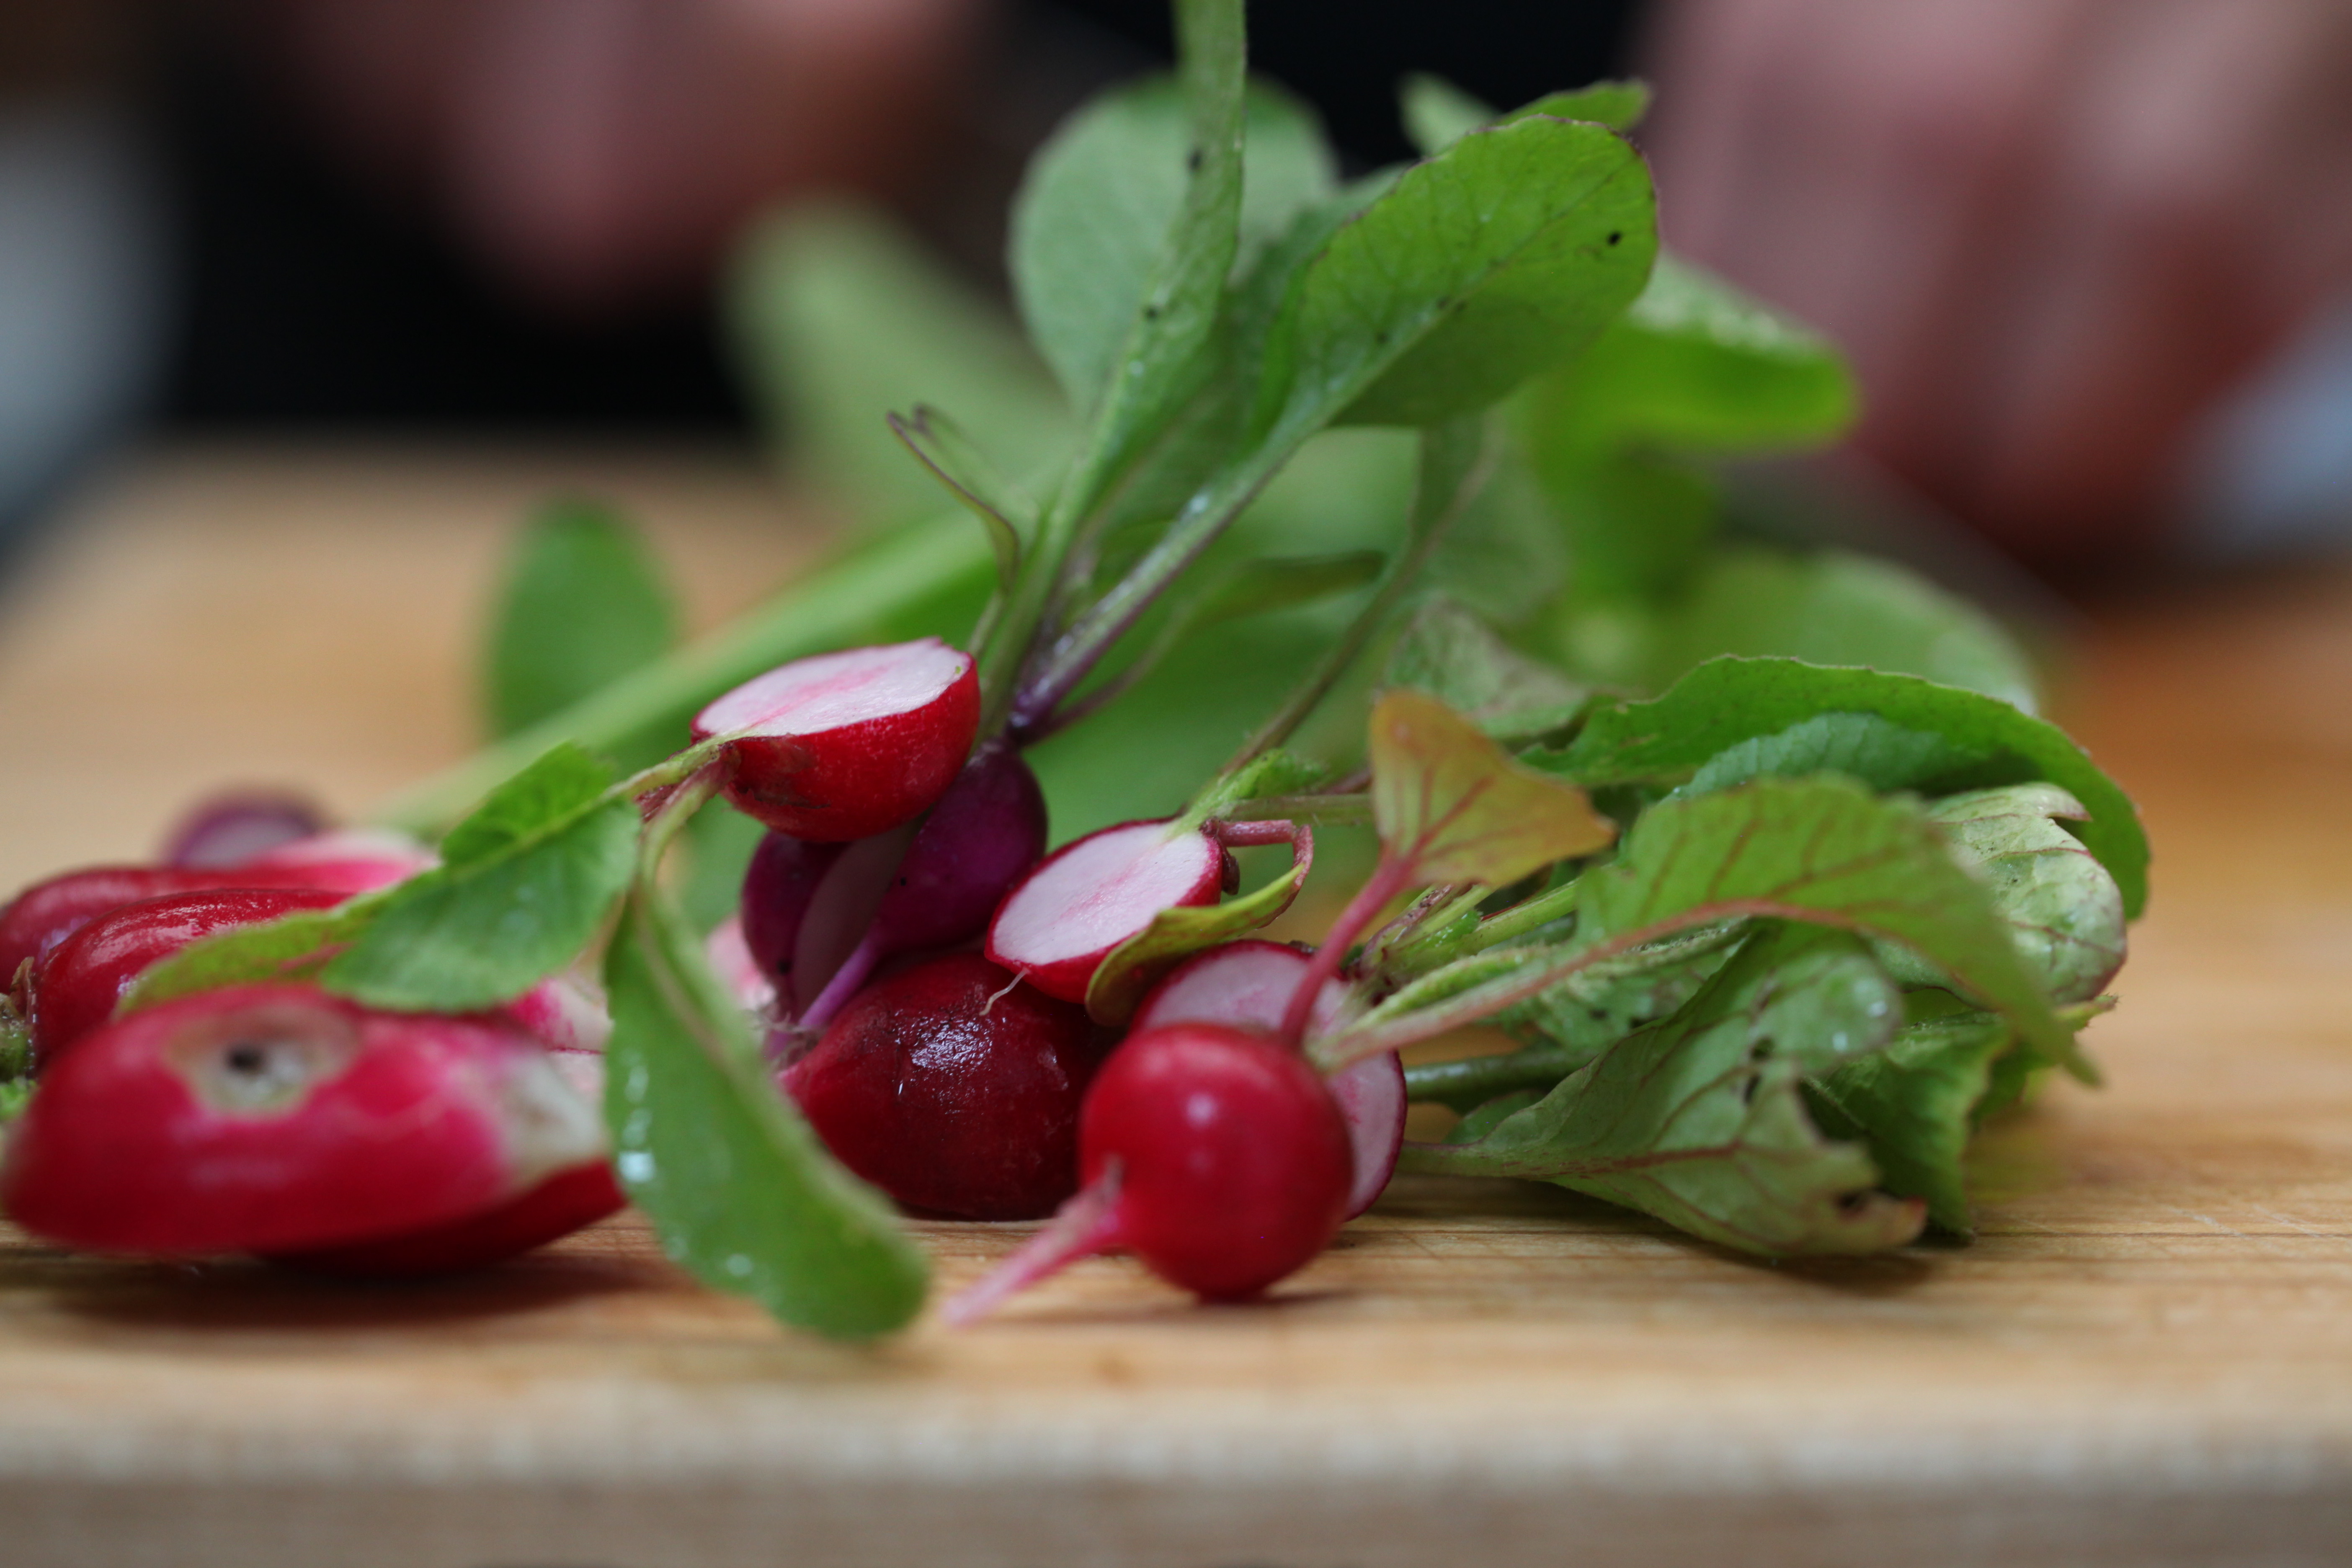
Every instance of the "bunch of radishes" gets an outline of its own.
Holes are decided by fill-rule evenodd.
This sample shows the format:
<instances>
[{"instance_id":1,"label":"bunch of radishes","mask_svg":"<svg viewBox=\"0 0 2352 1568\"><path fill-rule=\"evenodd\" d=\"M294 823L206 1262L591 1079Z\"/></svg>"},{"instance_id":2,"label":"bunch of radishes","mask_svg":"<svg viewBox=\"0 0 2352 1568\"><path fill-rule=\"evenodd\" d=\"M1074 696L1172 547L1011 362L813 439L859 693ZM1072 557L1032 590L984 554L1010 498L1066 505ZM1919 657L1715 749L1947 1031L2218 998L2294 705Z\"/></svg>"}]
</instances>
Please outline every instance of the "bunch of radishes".
<instances>
[{"instance_id":1,"label":"bunch of radishes","mask_svg":"<svg viewBox=\"0 0 2352 1568\"><path fill-rule=\"evenodd\" d=\"M773 671L710 704L695 727L726 768L728 799L770 828L746 875L740 926L713 939L763 1023L780 1082L843 1163L911 1208L973 1219L1038 1219L1086 1191L1052 1236L1055 1258L1127 1245L1171 1281L1216 1298L1254 1293L1300 1266L1384 1184L1402 1133L1403 1085L1392 1054L1349 1069L1335 1097L1280 1027L1311 966L1298 950L1254 940L1213 944L1180 963L1166 952L1124 1038L1085 1005L1104 963L1168 910L1214 905L1235 876L1226 844L1307 843L1289 824L1140 822L1099 831L1045 858L1045 804L1028 767L1002 738L974 749L980 713L972 660L935 639L811 658ZM428 866L422 853L287 826L291 841L222 855L210 847L257 833L249 810L185 841L168 866L83 870L27 889L0 917L37 1088L10 1136L0 1193L18 1224L71 1247L152 1257L247 1252L353 1272L412 1273L493 1262L602 1216L620 1205L591 1108L600 1029L583 1025L566 980L548 981L496 1015L454 1016L373 1011L305 984L238 984L140 1007L132 987L151 966L218 933L368 895Z\"/></svg>"},{"instance_id":2,"label":"bunch of radishes","mask_svg":"<svg viewBox=\"0 0 2352 1568\"><path fill-rule=\"evenodd\" d=\"M594 1109L598 1008L572 978L551 979L496 1014L444 1017L369 1009L306 984L234 984L117 1016L127 994L150 967L207 938L392 887L430 864L430 856L388 837L328 833L271 804L212 812L178 837L163 864L88 868L35 885L0 911L0 963L13 980L5 1021L20 1033L36 1089L7 1131L0 1197L10 1217L33 1233L79 1248L156 1258L253 1253L334 1271L382 1275L438 1272L495 1261L563 1235L621 1206Z\"/></svg>"}]
</instances>

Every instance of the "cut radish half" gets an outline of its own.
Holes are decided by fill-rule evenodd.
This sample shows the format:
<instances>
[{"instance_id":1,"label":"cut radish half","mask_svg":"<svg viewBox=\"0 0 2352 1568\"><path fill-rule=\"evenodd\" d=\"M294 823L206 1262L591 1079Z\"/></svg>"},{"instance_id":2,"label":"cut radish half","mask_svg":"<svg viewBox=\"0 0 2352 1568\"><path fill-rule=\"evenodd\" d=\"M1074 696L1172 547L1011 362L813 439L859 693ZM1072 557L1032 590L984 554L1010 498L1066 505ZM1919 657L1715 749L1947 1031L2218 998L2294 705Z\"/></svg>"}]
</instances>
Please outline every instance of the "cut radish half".
<instances>
[{"instance_id":1,"label":"cut radish half","mask_svg":"<svg viewBox=\"0 0 2352 1568\"><path fill-rule=\"evenodd\" d=\"M961 770L977 732L981 707L975 665L970 657L935 637L807 658L771 671L716 700L697 717L692 732L697 742L735 732L736 768L727 794L734 805L782 833L816 842L840 842L879 834L915 817L940 796Z\"/></svg>"},{"instance_id":2,"label":"cut radish half","mask_svg":"<svg viewBox=\"0 0 2352 1568\"><path fill-rule=\"evenodd\" d=\"M1136 1032L1178 1023L1216 1023L1271 1031L1276 1028L1310 961L1309 954L1282 943L1252 938L1205 950L1172 971L1139 1005L1131 1026ZM1401 1152L1408 1104L1401 1059L1392 1051L1356 1061L1325 1081L1348 1124L1354 1169L1346 1217L1353 1218L1370 1207L1388 1184ZM1312 1025L1319 1028L1334 1021L1347 990L1337 980L1326 983L1314 1008Z\"/></svg>"},{"instance_id":3,"label":"cut radish half","mask_svg":"<svg viewBox=\"0 0 2352 1568\"><path fill-rule=\"evenodd\" d=\"M1218 845L1198 829L1171 833L1167 819L1120 824L1076 840L1045 859L1009 894L991 922L985 952L991 960L1021 974L1040 990L1066 1001L1083 1002L1095 972L1110 952L1140 931L1164 909L1215 904L1222 880L1222 852Z\"/></svg>"}]
</instances>

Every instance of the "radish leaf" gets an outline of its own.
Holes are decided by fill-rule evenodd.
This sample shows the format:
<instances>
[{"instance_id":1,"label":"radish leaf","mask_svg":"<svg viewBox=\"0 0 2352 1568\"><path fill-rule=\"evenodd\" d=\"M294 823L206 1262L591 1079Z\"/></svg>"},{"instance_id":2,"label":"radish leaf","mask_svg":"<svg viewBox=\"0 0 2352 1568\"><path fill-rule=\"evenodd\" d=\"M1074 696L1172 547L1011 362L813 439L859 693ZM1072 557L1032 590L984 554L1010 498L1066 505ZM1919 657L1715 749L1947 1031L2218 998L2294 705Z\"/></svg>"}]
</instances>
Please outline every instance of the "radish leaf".
<instances>
[{"instance_id":1,"label":"radish leaf","mask_svg":"<svg viewBox=\"0 0 2352 1568\"><path fill-rule=\"evenodd\" d=\"M1501 887L1554 861L1589 854L1606 846L1615 835L1612 824L1594 812L1583 793L1517 763L1465 719L1433 698L1407 689L1386 694L1374 708L1370 732L1373 809L1387 857L1411 863L1411 882L1475 882Z\"/></svg>"}]
</instances>

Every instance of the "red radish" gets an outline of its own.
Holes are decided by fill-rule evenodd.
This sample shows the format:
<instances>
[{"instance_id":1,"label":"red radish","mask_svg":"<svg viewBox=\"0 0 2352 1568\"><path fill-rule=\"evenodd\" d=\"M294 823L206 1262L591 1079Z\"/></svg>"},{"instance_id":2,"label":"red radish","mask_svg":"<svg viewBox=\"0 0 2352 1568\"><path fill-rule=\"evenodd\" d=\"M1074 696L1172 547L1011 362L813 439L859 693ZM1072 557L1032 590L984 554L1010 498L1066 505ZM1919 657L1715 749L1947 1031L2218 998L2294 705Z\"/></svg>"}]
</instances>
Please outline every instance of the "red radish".
<instances>
[{"instance_id":1,"label":"red radish","mask_svg":"<svg viewBox=\"0 0 2352 1568\"><path fill-rule=\"evenodd\" d=\"M817 1047L786 1070L781 1080L830 1148L850 1169L911 1207L974 1219L1038 1218L1052 1212L1077 1185L1076 1126L1081 1100L1097 1061L1091 1026L1082 1009L1045 996L977 954L955 953L934 959L866 987L838 1016Z\"/></svg>"},{"instance_id":2,"label":"red radish","mask_svg":"<svg viewBox=\"0 0 2352 1568\"><path fill-rule=\"evenodd\" d=\"M975 665L970 656L932 637L908 643L865 647L797 660L758 678L713 701L693 721L696 742L743 731L732 746L737 763L727 793L733 805L781 833L822 843L870 837L911 819L940 797L961 766L979 729L980 698Z\"/></svg>"},{"instance_id":3,"label":"red radish","mask_svg":"<svg viewBox=\"0 0 2352 1568\"><path fill-rule=\"evenodd\" d=\"M373 879L352 892L392 883L435 865L438 858L431 850L405 834L390 828L362 827L327 830L281 843L237 863L241 868L312 868L315 874L340 880L348 879L353 872L331 869L340 867L372 868L357 874Z\"/></svg>"},{"instance_id":4,"label":"red radish","mask_svg":"<svg viewBox=\"0 0 2352 1568\"><path fill-rule=\"evenodd\" d=\"M845 847L838 844L814 844L772 831L763 837L747 866L740 902L740 933L751 960L772 985L781 986L791 973L797 942L810 905L824 876L840 858Z\"/></svg>"},{"instance_id":5,"label":"red radish","mask_svg":"<svg viewBox=\"0 0 2352 1568\"><path fill-rule=\"evenodd\" d=\"M1256 1295L1309 1261L1329 1242L1343 1220L1352 1166L1340 1111L1299 1054L1261 1035L1218 1025L1179 1023L1131 1036L1105 1062L1080 1113L1079 1160L1084 1187L1042 1232L988 1277L947 1305L947 1321L965 1324L985 1315L1013 1293L1079 1258L1121 1247L1133 1252L1159 1277L1208 1300L1242 1300Z\"/></svg>"},{"instance_id":6,"label":"red radish","mask_svg":"<svg viewBox=\"0 0 2352 1568\"><path fill-rule=\"evenodd\" d=\"M99 1251L161 1257L307 1250L401 1236L489 1213L561 1172L603 1157L597 1116L560 1078L539 1046L518 1029L491 1020L375 1013L306 986L264 985L210 992L160 1005L85 1036L47 1071L8 1138L0 1168L0 1204L23 1228L58 1243Z\"/></svg>"},{"instance_id":7,"label":"red radish","mask_svg":"<svg viewBox=\"0 0 2352 1568\"><path fill-rule=\"evenodd\" d=\"M177 868L138 866L104 866L68 872L28 887L0 912L0 987L8 984L24 961L39 957L97 915L129 902L172 894L230 888L317 888L346 896L400 882L421 868L409 860L378 857L310 861L259 861L231 868Z\"/></svg>"},{"instance_id":8,"label":"red radish","mask_svg":"<svg viewBox=\"0 0 2352 1568\"><path fill-rule=\"evenodd\" d=\"M124 991L149 966L194 942L224 930L269 921L298 910L329 907L341 900L341 894L310 889L226 889L163 896L120 906L95 918L50 951L37 970L32 990L30 1044L35 1064L46 1066L69 1042L109 1021Z\"/></svg>"},{"instance_id":9,"label":"red radish","mask_svg":"<svg viewBox=\"0 0 2352 1568\"><path fill-rule=\"evenodd\" d=\"M575 967L546 978L519 998L497 1010L499 1016L520 1026L551 1051L566 1057L576 1055L600 1058L613 1026L602 985L590 974Z\"/></svg>"},{"instance_id":10,"label":"red radish","mask_svg":"<svg viewBox=\"0 0 2352 1568\"><path fill-rule=\"evenodd\" d=\"M297 795L253 791L219 796L200 804L173 830L162 857L166 864L181 867L230 866L244 863L267 851L320 834L326 825L313 805Z\"/></svg>"},{"instance_id":11,"label":"red radish","mask_svg":"<svg viewBox=\"0 0 2352 1568\"><path fill-rule=\"evenodd\" d=\"M1172 830L1169 820L1130 822L1099 830L1058 850L1013 889L990 923L986 955L1053 996L1082 1003L1097 969L1112 950L1148 927L1157 913L1172 907L1213 905L1221 890L1223 852L1215 841L1200 829Z\"/></svg>"},{"instance_id":12,"label":"red radish","mask_svg":"<svg viewBox=\"0 0 2352 1568\"><path fill-rule=\"evenodd\" d=\"M820 1032L882 961L900 955L949 947L980 935L1009 889L1043 856L1046 837L1046 811L1042 791L1027 764L1011 748L993 744L977 752L922 822L890 869L854 948L836 961L828 951L800 970L795 988L805 1001L801 1021L806 1031ZM835 869L834 877L870 876L882 868L855 847ZM817 994L809 997L805 983L829 967L833 972ZM817 905L831 906L830 889L818 895ZM837 942L842 931L824 933Z\"/></svg>"},{"instance_id":13,"label":"red radish","mask_svg":"<svg viewBox=\"0 0 2352 1568\"><path fill-rule=\"evenodd\" d=\"M547 1244L618 1211L626 1202L605 1161L599 1158L559 1171L523 1194L482 1214L393 1237L273 1255L273 1260L320 1273L376 1279L404 1278L445 1274L485 1267Z\"/></svg>"},{"instance_id":14,"label":"red radish","mask_svg":"<svg viewBox=\"0 0 2352 1568\"><path fill-rule=\"evenodd\" d=\"M1130 1026L1136 1032L1180 1022L1218 1023L1274 1032L1310 963L1309 955L1295 947L1252 938L1209 949L1190 958L1165 977L1139 1007ZM1408 1102L1401 1058L1390 1052L1360 1059L1328 1079L1325 1084L1348 1122L1354 1173L1345 1217L1352 1218L1367 1210L1388 1184L1402 1149ZM1337 980L1325 983L1311 1020L1318 1028L1335 1021L1347 988Z\"/></svg>"}]
</instances>

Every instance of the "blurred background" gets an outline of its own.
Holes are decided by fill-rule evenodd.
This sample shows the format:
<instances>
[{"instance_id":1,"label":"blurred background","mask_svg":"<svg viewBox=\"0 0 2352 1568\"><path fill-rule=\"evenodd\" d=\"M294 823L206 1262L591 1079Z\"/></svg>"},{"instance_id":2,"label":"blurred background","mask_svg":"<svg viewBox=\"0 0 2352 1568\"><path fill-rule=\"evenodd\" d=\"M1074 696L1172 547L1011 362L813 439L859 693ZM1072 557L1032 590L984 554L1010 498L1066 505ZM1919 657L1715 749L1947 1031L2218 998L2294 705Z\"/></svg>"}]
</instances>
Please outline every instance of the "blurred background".
<instances>
[{"instance_id":1,"label":"blurred background","mask_svg":"<svg viewBox=\"0 0 2352 1568\"><path fill-rule=\"evenodd\" d=\"M145 433L690 431L751 442L751 419L711 302L731 246L771 205L846 189L877 195L971 279L1001 291L1002 215L1025 153L1089 90L1166 55L1165 5L1146 0L9 0L0 15L0 540L20 543L92 458ZM1409 69L1433 70L1498 105L1613 72L1652 76L1660 107L1639 138L1658 165L1668 242L1840 339L1855 358L1868 402L1854 449L1876 469L2018 559L2056 574L2301 550L2352 532L2352 6L2325 0L1263 0L1252 7L1254 63L1312 101L1360 167L1405 156L1391 87Z\"/></svg>"}]
</instances>

